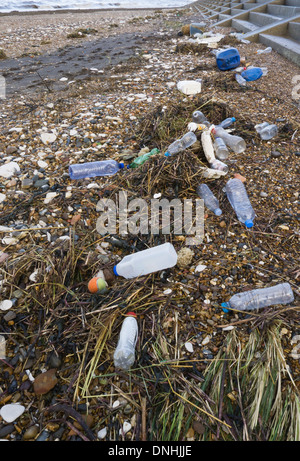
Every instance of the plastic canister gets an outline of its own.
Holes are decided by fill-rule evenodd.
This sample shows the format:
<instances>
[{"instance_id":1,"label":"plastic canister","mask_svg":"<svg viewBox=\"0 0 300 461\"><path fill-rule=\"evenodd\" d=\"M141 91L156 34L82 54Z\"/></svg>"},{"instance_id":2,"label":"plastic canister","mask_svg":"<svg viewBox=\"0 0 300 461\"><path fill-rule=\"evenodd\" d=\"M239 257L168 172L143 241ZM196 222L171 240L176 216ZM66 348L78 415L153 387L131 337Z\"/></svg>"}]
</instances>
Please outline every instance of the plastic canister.
<instances>
[{"instance_id":1,"label":"plastic canister","mask_svg":"<svg viewBox=\"0 0 300 461\"><path fill-rule=\"evenodd\" d=\"M238 50L235 48L229 48L224 50L220 50L216 55L216 62L219 69L223 71L232 69L238 67L240 64L240 56Z\"/></svg>"},{"instance_id":2,"label":"plastic canister","mask_svg":"<svg viewBox=\"0 0 300 461\"><path fill-rule=\"evenodd\" d=\"M254 81L258 79L263 75L263 71L261 68L257 67L251 67L253 68L249 68L242 72L241 75L246 81Z\"/></svg>"}]
</instances>

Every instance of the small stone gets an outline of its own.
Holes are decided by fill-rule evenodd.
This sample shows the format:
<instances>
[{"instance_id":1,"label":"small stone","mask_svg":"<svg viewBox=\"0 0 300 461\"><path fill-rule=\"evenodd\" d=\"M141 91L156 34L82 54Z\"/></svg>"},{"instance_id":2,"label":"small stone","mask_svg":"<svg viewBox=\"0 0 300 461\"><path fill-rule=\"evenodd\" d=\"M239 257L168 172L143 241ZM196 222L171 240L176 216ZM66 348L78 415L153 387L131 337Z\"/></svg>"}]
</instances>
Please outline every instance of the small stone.
<instances>
[{"instance_id":1,"label":"small stone","mask_svg":"<svg viewBox=\"0 0 300 461\"><path fill-rule=\"evenodd\" d=\"M10 178L20 171L20 169L19 165L15 162L10 162L0 166L0 177L9 178Z\"/></svg>"},{"instance_id":2,"label":"small stone","mask_svg":"<svg viewBox=\"0 0 300 461\"><path fill-rule=\"evenodd\" d=\"M1 203L6 199L6 195L2 193L0 193L0 203Z\"/></svg>"},{"instance_id":3,"label":"small stone","mask_svg":"<svg viewBox=\"0 0 300 461\"><path fill-rule=\"evenodd\" d=\"M35 394L40 395L46 394L47 393L56 385L58 381L56 376L55 375L56 369L49 369L49 370L45 372L40 374L36 377L33 385Z\"/></svg>"},{"instance_id":4,"label":"small stone","mask_svg":"<svg viewBox=\"0 0 300 461\"><path fill-rule=\"evenodd\" d=\"M268 196L268 194L266 192L262 191L260 192L260 196L264 198Z\"/></svg>"},{"instance_id":5,"label":"small stone","mask_svg":"<svg viewBox=\"0 0 300 461\"><path fill-rule=\"evenodd\" d=\"M210 334L209 336L208 334L203 340L201 344L204 345L208 344L211 338Z\"/></svg>"},{"instance_id":6,"label":"small stone","mask_svg":"<svg viewBox=\"0 0 300 461\"><path fill-rule=\"evenodd\" d=\"M243 183L246 182L246 178L238 173L235 173L234 176L235 178L240 179Z\"/></svg>"},{"instance_id":7,"label":"small stone","mask_svg":"<svg viewBox=\"0 0 300 461\"><path fill-rule=\"evenodd\" d=\"M15 319L16 317L16 313L10 310L3 316L4 319L7 323Z\"/></svg>"},{"instance_id":8,"label":"small stone","mask_svg":"<svg viewBox=\"0 0 300 461\"><path fill-rule=\"evenodd\" d=\"M6 154L9 155L13 154L13 153L17 152L18 148L15 146L8 146L6 149Z\"/></svg>"},{"instance_id":9,"label":"small stone","mask_svg":"<svg viewBox=\"0 0 300 461\"><path fill-rule=\"evenodd\" d=\"M3 406L0 410L0 415L3 419L6 422L10 423L14 421L22 415L25 410L24 406L17 403L11 403L13 404L8 404Z\"/></svg>"},{"instance_id":10,"label":"small stone","mask_svg":"<svg viewBox=\"0 0 300 461\"><path fill-rule=\"evenodd\" d=\"M271 156L275 158L277 158L281 156L281 152L280 152L276 150L272 150L271 152Z\"/></svg>"},{"instance_id":11,"label":"small stone","mask_svg":"<svg viewBox=\"0 0 300 461\"><path fill-rule=\"evenodd\" d=\"M121 433L125 434L130 431L131 427L132 427L130 423L128 421L124 421L122 429L121 428L119 432L121 436L123 434Z\"/></svg>"},{"instance_id":12,"label":"small stone","mask_svg":"<svg viewBox=\"0 0 300 461\"><path fill-rule=\"evenodd\" d=\"M1 302L0 303L0 310L5 311L10 309L13 305L12 301L10 300L5 300Z\"/></svg>"},{"instance_id":13,"label":"small stone","mask_svg":"<svg viewBox=\"0 0 300 461\"><path fill-rule=\"evenodd\" d=\"M39 427L36 425L32 425L34 426L30 426L24 433L23 438L24 442L26 440L31 440L35 438L39 432Z\"/></svg>"},{"instance_id":14,"label":"small stone","mask_svg":"<svg viewBox=\"0 0 300 461\"><path fill-rule=\"evenodd\" d=\"M185 344L185 348L186 348L188 352L192 353L194 351L193 346L191 342L186 342Z\"/></svg>"},{"instance_id":15,"label":"small stone","mask_svg":"<svg viewBox=\"0 0 300 461\"><path fill-rule=\"evenodd\" d=\"M107 427L104 428L98 431L97 435L100 440L104 439L106 437L107 433Z\"/></svg>"},{"instance_id":16,"label":"small stone","mask_svg":"<svg viewBox=\"0 0 300 461\"><path fill-rule=\"evenodd\" d=\"M299 158L300 154L300 151L296 151L295 153L294 151L294 155L298 156Z\"/></svg>"},{"instance_id":17,"label":"small stone","mask_svg":"<svg viewBox=\"0 0 300 461\"><path fill-rule=\"evenodd\" d=\"M178 267L183 268L187 267L191 264L194 254L194 253L190 248L186 247L185 247L180 250L179 251L177 255L177 263Z\"/></svg>"},{"instance_id":18,"label":"small stone","mask_svg":"<svg viewBox=\"0 0 300 461\"><path fill-rule=\"evenodd\" d=\"M27 189L31 187L33 184L33 180L29 178L25 178L22 182L22 187L23 189Z\"/></svg>"},{"instance_id":19,"label":"small stone","mask_svg":"<svg viewBox=\"0 0 300 461\"><path fill-rule=\"evenodd\" d=\"M37 162L39 167L43 169L49 168L48 167L48 163L42 160L40 160Z\"/></svg>"},{"instance_id":20,"label":"small stone","mask_svg":"<svg viewBox=\"0 0 300 461\"><path fill-rule=\"evenodd\" d=\"M42 141L45 145L53 143L56 139L56 135L53 133L42 133L41 135L41 139Z\"/></svg>"},{"instance_id":21,"label":"small stone","mask_svg":"<svg viewBox=\"0 0 300 461\"><path fill-rule=\"evenodd\" d=\"M219 226L223 228L226 227L226 223L223 219L223 221L221 221L219 225L221 225Z\"/></svg>"},{"instance_id":22,"label":"small stone","mask_svg":"<svg viewBox=\"0 0 300 461\"><path fill-rule=\"evenodd\" d=\"M207 266L206 265L202 265L200 264L196 266L195 270L196 274L197 272L201 272L205 270Z\"/></svg>"}]
</instances>

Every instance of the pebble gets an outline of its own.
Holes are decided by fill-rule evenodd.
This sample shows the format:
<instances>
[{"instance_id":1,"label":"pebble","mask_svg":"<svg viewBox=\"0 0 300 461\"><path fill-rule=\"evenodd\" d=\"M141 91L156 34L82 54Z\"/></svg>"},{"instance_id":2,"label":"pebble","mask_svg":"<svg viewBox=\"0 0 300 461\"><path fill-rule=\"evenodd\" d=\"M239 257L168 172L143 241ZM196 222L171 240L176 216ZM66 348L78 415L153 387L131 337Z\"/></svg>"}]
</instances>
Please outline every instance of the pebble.
<instances>
[{"instance_id":1,"label":"pebble","mask_svg":"<svg viewBox=\"0 0 300 461\"><path fill-rule=\"evenodd\" d=\"M22 415L25 410L24 406L17 403L11 403L13 404L8 404L3 406L0 410L0 415L3 419L6 422L10 423L14 421Z\"/></svg>"},{"instance_id":2,"label":"pebble","mask_svg":"<svg viewBox=\"0 0 300 461\"><path fill-rule=\"evenodd\" d=\"M262 191L260 193L261 198L262 196L263 198L268 196L268 194L266 192Z\"/></svg>"},{"instance_id":3,"label":"pebble","mask_svg":"<svg viewBox=\"0 0 300 461\"><path fill-rule=\"evenodd\" d=\"M187 351L191 353L195 351L194 350L193 346L191 342L186 342L185 345L185 349L186 347Z\"/></svg>"},{"instance_id":4,"label":"pebble","mask_svg":"<svg viewBox=\"0 0 300 461\"><path fill-rule=\"evenodd\" d=\"M6 436L10 434L15 430L15 426L12 424L8 424L10 425L6 425L0 429L0 438L6 437Z\"/></svg>"},{"instance_id":5,"label":"pebble","mask_svg":"<svg viewBox=\"0 0 300 461\"><path fill-rule=\"evenodd\" d=\"M120 428L119 434L122 435L122 433L125 434L130 431L131 427L132 427L130 423L128 421L124 421L122 428L121 430Z\"/></svg>"},{"instance_id":6,"label":"pebble","mask_svg":"<svg viewBox=\"0 0 300 461\"><path fill-rule=\"evenodd\" d=\"M0 310L5 311L9 310L13 305L12 301L10 300L5 300L0 303Z\"/></svg>"},{"instance_id":7,"label":"pebble","mask_svg":"<svg viewBox=\"0 0 300 461\"><path fill-rule=\"evenodd\" d=\"M295 155L299 157L300 155L300 151L298 151L294 153Z\"/></svg>"},{"instance_id":8,"label":"pebble","mask_svg":"<svg viewBox=\"0 0 300 461\"><path fill-rule=\"evenodd\" d=\"M42 142L46 145L55 142L56 138L57 138L55 134L53 133L46 133L46 132L41 134L41 138Z\"/></svg>"},{"instance_id":9,"label":"pebble","mask_svg":"<svg viewBox=\"0 0 300 461\"><path fill-rule=\"evenodd\" d=\"M0 193L0 203L1 203L6 199L6 195L2 193Z\"/></svg>"},{"instance_id":10,"label":"pebble","mask_svg":"<svg viewBox=\"0 0 300 461\"><path fill-rule=\"evenodd\" d=\"M98 431L97 435L100 440L104 439L106 437L107 433L107 427L104 428Z\"/></svg>"},{"instance_id":11,"label":"pebble","mask_svg":"<svg viewBox=\"0 0 300 461\"><path fill-rule=\"evenodd\" d=\"M27 189L31 187L33 184L33 180L29 178L24 178L26 179L23 179L22 183L22 187L23 189Z\"/></svg>"},{"instance_id":12,"label":"pebble","mask_svg":"<svg viewBox=\"0 0 300 461\"><path fill-rule=\"evenodd\" d=\"M23 440L31 440L35 438L39 432L39 427L37 425L33 425L26 429L23 436Z\"/></svg>"},{"instance_id":13,"label":"pebble","mask_svg":"<svg viewBox=\"0 0 300 461\"><path fill-rule=\"evenodd\" d=\"M17 152L18 148L15 146L8 146L6 149L6 154L9 155L13 154L13 153Z\"/></svg>"},{"instance_id":14,"label":"pebble","mask_svg":"<svg viewBox=\"0 0 300 461\"><path fill-rule=\"evenodd\" d=\"M271 156L275 158L277 158L281 156L281 153L280 152L276 150L272 150L271 152Z\"/></svg>"},{"instance_id":15,"label":"pebble","mask_svg":"<svg viewBox=\"0 0 300 461\"><path fill-rule=\"evenodd\" d=\"M6 178L10 178L20 171L20 167L19 167L18 163L14 162L10 162L5 164L0 167L0 176Z\"/></svg>"},{"instance_id":16,"label":"pebble","mask_svg":"<svg viewBox=\"0 0 300 461\"><path fill-rule=\"evenodd\" d=\"M206 265L202 265L200 264L196 266L195 271L196 272L201 272L205 270L207 266Z\"/></svg>"},{"instance_id":17,"label":"pebble","mask_svg":"<svg viewBox=\"0 0 300 461\"><path fill-rule=\"evenodd\" d=\"M48 393L57 383L57 378L55 375L56 369L49 369L49 370L45 372L40 374L36 377L33 385L35 394L40 395L42 395Z\"/></svg>"}]
</instances>

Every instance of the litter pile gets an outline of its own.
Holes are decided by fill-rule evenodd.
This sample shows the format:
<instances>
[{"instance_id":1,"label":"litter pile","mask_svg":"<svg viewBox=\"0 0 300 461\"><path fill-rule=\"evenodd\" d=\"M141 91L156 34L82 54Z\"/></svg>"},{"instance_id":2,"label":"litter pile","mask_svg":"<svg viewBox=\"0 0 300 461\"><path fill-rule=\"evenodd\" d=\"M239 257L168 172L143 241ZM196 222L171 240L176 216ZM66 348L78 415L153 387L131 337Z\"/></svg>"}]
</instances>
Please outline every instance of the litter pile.
<instances>
[{"instance_id":1,"label":"litter pile","mask_svg":"<svg viewBox=\"0 0 300 461\"><path fill-rule=\"evenodd\" d=\"M146 52L137 60L128 61L111 68L111 75L71 87L51 103L49 93L15 105L12 119L10 102L2 113L6 131L1 133L1 217L0 280L2 292L0 330L1 375L0 394L0 439L29 440L295 440L299 435L300 400L298 390L299 354L295 353L298 331L299 226L299 187L296 183L299 130L298 116L281 118L288 105L254 114L253 101L261 91L260 82L267 83L274 66L252 65L248 60L258 45L245 42L241 35L206 31L206 23L193 22L183 26L180 33L151 54ZM178 221L175 208L170 214L169 232L153 233L154 216L147 213L154 204L203 199L204 235L200 243L188 246L189 232L175 232ZM258 50L253 60L272 56L272 50ZM94 98L99 81L104 83L103 94ZM272 108L276 93L263 97ZM163 225L165 211L157 214ZM239 53L250 47L247 58ZM167 65L173 58L174 68Z\"/></svg>"}]
</instances>

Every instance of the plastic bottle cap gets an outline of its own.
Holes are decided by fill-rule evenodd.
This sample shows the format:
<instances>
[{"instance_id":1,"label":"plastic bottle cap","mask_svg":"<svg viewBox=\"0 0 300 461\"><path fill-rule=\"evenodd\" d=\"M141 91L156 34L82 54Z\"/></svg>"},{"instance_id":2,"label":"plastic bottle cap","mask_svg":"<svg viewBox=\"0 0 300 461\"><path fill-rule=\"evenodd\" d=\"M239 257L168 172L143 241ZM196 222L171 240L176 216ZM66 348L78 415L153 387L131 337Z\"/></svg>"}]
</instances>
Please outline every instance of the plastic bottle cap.
<instances>
[{"instance_id":1,"label":"plastic bottle cap","mask_svg":"<svg viewBox=\"0 0 300 461\"><path fill-rule=\"evenodd\" d=\"M118 276L117 270L116 269L116 265L113 267L113 271L116 276Z\"/></svg>"},{"instance_id":2,"label":"plastic bottle cap","mask_svg":"<svg viewBox=\"0 0 300 461\"><path fill-rule=\"evenodd\" d=\"M130 169L130 165L127 165L127 169Z\"/></svg>"},{"instance_id":3,"label":"plastic bottle cap","mask_svg":"<svg viewBox=\"0 0 300 461\"><path fill-rule=\"evenodd\" d=\"M95 277L89 281L88 286L88 290L92 293L96 293L101 292L107 288L107 285L104 279L100 277Z\"/></svg>"},{"instance_id":4,"label":"plastic bottle cap","mask_svg":"<svg viewBox=\"0 0 300 461\"><path fill-rule=\"evenodd\" d=\"M221 304L222 308L222 310L226 313L227 313L230 311L226 308L228 307L228 303L225 302Z\"/></svg>"},{"instance_id":5,"label":"plastic bottle cap","mask_svg":"<svg viewBox=\"0 0 300 461\"><path fill-rule=\"evenodd\" d=\"M247 228L252 228L253 226L253 221L251 220L247 220L246 219L245 224Z\"/></svg>"},{"instance_id":6,"label":"plastic bottle cap","mask_svg":"<svg viewBox=\"0 0 300 461\"><path fill-rule=\"evenodd\" d=\"M236 121L235 117L232 117L232 121L235 122Z\"/></svg>"},{"instance_id":7,"label":"plastic bottle cap","mask_svg":"<svg viewBox=\"0 0 300 461\"><path fill-rule=\"evenodd\" d=\"M119 168L121 168L119 169L124 168L124 163L120 162L122 163L119 163Z\"/></svg>"},{"instance_id":8,"label":"plastic bottle cap","mask_svg":"<svg viewBox=\"0 0 300 461\"><path fill-rule=\"evenodd\" d=\"M136 318L137 316L135 312L129 312L125 315L128 316L132 316Z\"/></svg>"},{"instance_id":9,"label":"plastic bottle cap","mask_svg":"<svg viewBox=\"0 0 300 461\"><path fill-rule=\"evenodd\" d=\"M218 207L215 211L215 215L218 216L222 215L222 210L219 208Z\"/></svg>"},{"instance_id":10,"label":"plastic bottle cap","mask_svg":"<svg viewBox=\"0 0 300 461\"><path fill-rule=\"evenodd\" d=\"M171 156L170 155L169 151L168 153L167 151L164 155L167 157Z\"/></svg>"}]
</instances>

